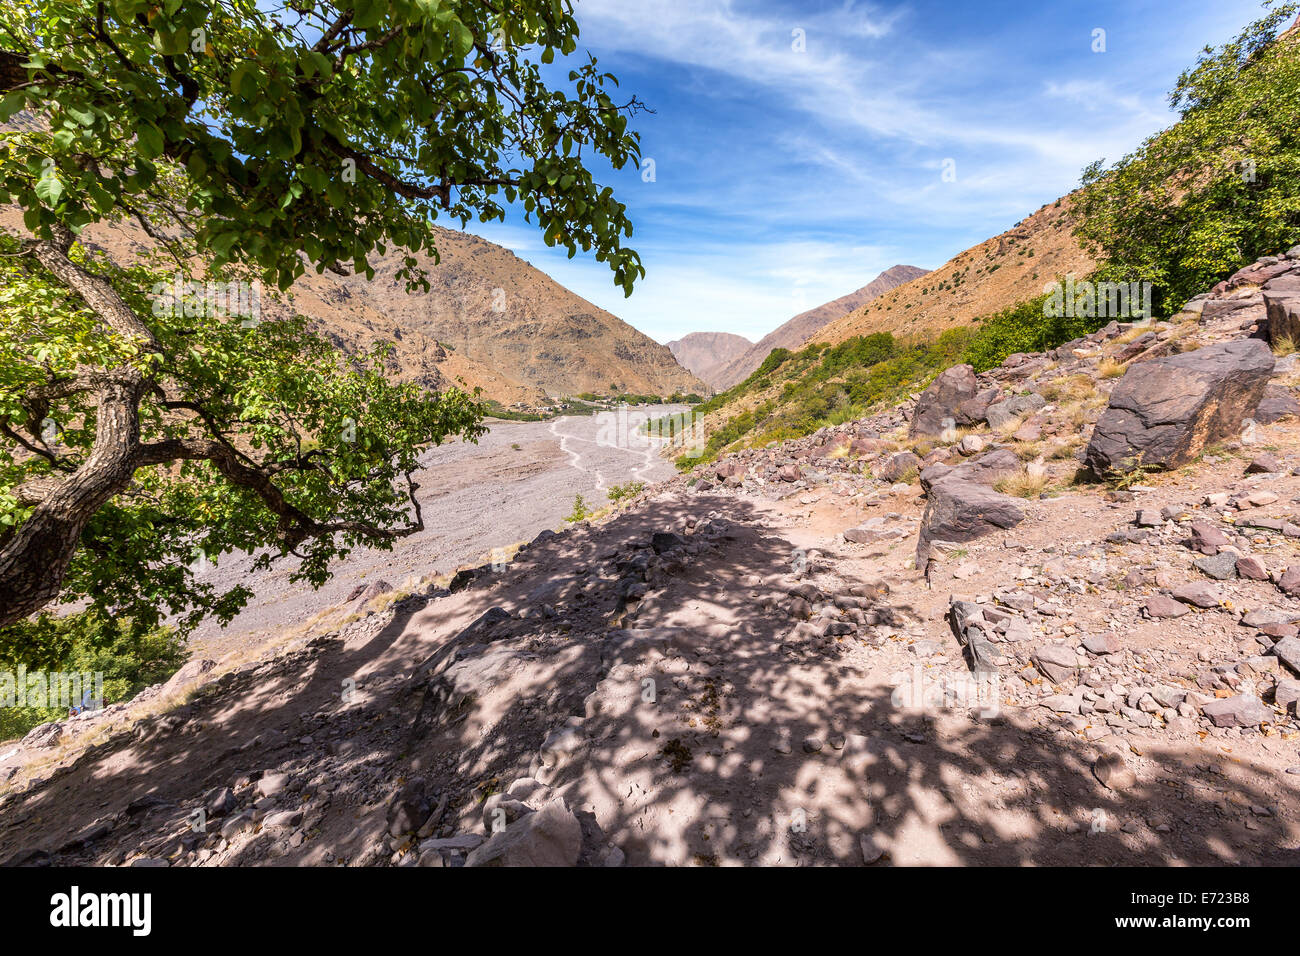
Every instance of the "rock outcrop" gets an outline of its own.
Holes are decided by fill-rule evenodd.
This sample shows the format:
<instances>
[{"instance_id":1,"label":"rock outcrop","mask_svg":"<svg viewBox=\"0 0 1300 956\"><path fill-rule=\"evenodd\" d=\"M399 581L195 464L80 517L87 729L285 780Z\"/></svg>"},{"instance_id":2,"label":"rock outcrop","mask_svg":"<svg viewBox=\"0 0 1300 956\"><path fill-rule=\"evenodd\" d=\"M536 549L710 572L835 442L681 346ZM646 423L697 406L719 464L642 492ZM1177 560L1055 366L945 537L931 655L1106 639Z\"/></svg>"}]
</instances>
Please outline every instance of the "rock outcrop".
<instances>
[{"instance_id":1,"label":"rock outcrop","mask_svg":"<svg viewBox=\"0 0 1300 956\"><path fill-rule=\"evenodd\" d=\"M947 477L931 486L917 545L917 568L923 568L928 560L932 544L937 541L958 543L970 541L997 530L1015 527L1024 519L1024 513L1015 498L996 492L992 488L959 478Z\"/></svg>"},{"instance_id":2,"label":"rock outcrop","mask_svg":"<svg viewBox=\"0 0 1300 956\"><path fill-rule=\"evenodd\" d=\"M918 400L914 411L910 432L912 436L937 436L953 425L970 424L970 419L960 406L974 399L979 391L977 380L973 368L969 365L958 365L945 370L927 387Z\"/></svg>"},{"instance_id":3,"label":"rock outcrop","mask_svg":"<svg viewBox=\"0 0 1300 956\"><path fill-rule=\"evenodd\" d=\"M1094 473L1101 476L1143 468L1166 469L1180 466L1197 457L1206 445L1235 435L1261 402L1276 360L1266 344L1254 338L1231 341L1170 357L1151 360L1130 367L1111 395L1109 407L1098 421L1084 459Z\"/></svg>"}]
</instances>

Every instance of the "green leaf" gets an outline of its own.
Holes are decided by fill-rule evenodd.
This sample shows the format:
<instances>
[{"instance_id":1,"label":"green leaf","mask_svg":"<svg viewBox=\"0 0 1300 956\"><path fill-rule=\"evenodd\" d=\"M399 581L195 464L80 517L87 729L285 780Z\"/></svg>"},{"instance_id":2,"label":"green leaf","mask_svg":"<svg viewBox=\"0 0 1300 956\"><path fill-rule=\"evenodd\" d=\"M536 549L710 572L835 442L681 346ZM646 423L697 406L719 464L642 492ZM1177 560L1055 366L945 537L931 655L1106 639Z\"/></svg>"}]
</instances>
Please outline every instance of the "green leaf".
<instances>
[{"instance_id":1,"label":"green leaf","mask_svg":"<svg viewBox=\"0 0 1300 956\"><path fill-rule=\"evenodd\" d=\"M55 206L63 193L63 184L55 171L51 169L44 174L37 182L35 186L36 195L49 206Z\"/></svg>"},{"instance_id":2,"label":"green leaf","mask_svg":"<svg viewBox=\"0 0 1300 956\"><path fill-rule=\"evenodd\" d=\"M450 22L450 29L453 48L457 56L462 58L468 55L473 48L474 44L473 34L459 18L452 18Z\"/></svg>"},{"instance_id":3,"label":"green leaf","mask_svg":"<svg viewBox=\"0 0 1300 956\"><path fill-rule=\"evenodd\" d=\"M137 152L146 159L154 159L162 154L164 142L161 130L151 124L144 124L137 128Z\"/></svg>"}]
</instances>

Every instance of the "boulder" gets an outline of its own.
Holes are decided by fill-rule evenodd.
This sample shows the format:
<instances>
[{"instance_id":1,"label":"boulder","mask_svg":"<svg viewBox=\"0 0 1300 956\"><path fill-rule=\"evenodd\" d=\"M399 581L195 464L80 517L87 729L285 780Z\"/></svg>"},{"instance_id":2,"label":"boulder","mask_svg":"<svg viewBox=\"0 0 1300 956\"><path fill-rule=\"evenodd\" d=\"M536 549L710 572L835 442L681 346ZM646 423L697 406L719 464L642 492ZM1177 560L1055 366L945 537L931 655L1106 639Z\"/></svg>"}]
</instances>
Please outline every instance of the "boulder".
<instances>
[{"instance_id":1,"label":"boulder","mask_svg":"<svg viewBox=\"0 0 1300 956\"><path fill-rule=\"evenodd\" d=\"M1288 274L1274 278L1265 284L1263 297L1267 313L1266 331L1270 344L1284 338L1288 338L1295 342L1300 340L1300 275Z\"/></svg>"},{"instance_id":2,"label":"boulder","mask_svg":"<svg viewBox=\"0 0 1300 956\"><path fill-rule=\"evenodd\" d=\"M1278 385L1268 385L1265 390L1264 397L1252 416L1259 424L1271 424L1284 418L1300 416L1300 403L1295 398L1289 389Z\"/></svg>"},{"instance_id":3,"label":"boulder","mask_svg":"<svg viewBox=\"0 0 1300 956\"><path fill-rule=\"evenodd\" d=\"M997 430L1005 427L1025 416L1042 408L1047 404L1044 398L1036 393L1031 392L1024 395L1018 395L1004 402L992 405L987 410L986 419L990 427Z\"/></svg>"},{"instance_id":4,"label":"boulder","mask_svg":"<svg viewBox=\"0 0 1300 956\"><path fill-rule=\"evenodd\" d=\"M577 863L582 843L581 823L559 798L547 804L534 813L521 817L472 851L466 861L466 867L572 867Z\"/></svg>"},{"instance_id":5,"label":"boulder","mask_svg":"<svg viewBox=\"0 0 1300 956\"><path fill-rule=\"evenodd\" d=\"M881 465L873 471L875 477L891 484L900 480L909 472L914 469L919 469L922 460L916 455L910 452L901 452L890 457Z\"/></svg>"},{"instance_id":6,"label":"boulder","mask_svg":"<svg viewBox=\"0 0 1300 956\"><path fill-rule=\"evenodd\" d=\"M1130 367L1113 390L1108 408L1097 423L1085 455L1085 462L1097 476L1129 472L1140 466L1169 468L1181 466L1200 454L1205 445L1238 434L1245 419L1259 406L1276 361L1267 345L1256 338L1230 341L1182 354L1148 361Z\"/></svg>"},{"instance_id":7,"label":"boulder","mask_svg":"<svg viewBox=\"0 0 1300 956\"><path fill-rule=\"evenodd\" d=\"M1213 700L1201 706L1202 713L1217 727L1252 727L1273 719L1273 712L1257 698L1251 695L1242 694L1227 698Z\"/></svg>"},{"instance_id":8,"label":"boulder","mask_svg":"<svg viewBox=\"0 0 1300 956\"><path fill-rule=\"evenodd\" d=\"M1257 294L1247 296L1206 300L1200 310L1203 322L1222 320L1241 323L1261 321L1266 315L1266 307L1261 296Z\"/></svg>"},{"instance_id":9,"label":"boulder","mask_svg":"<svg viewBox=\"0 0 1300 956\"><path fill-rule=\"evenodd\" d=\"M914 436L937 436L943 433L951 422L958 424L969 424L970 420L961 410L962 404L976 398L979 391L974 371L970 365L958 365L945 370L927 387L918 400L914 411L909 433Z\"/></svg>"},{"instance_id":10,"label":"boulder","mask_svg":"<svg viewBox=\"0 0 1300 956\"><path fill-rule=\"evenodd\" d=\"M38 749L50 748L58 744L63 734L63 724L59 722L49 722L37 726L30 730L22 739L23 746Z\"/></svg>"},{"instance_id":11,"label":"boulder","mask_svg":"<svg viewBox=\"0 0 1300 956\"><path fill-rule=\"evenodd\" d=\"M1078 666L1076 653L1072 648L1059 644L1048 644L1038 648L1033 657L1033 662L1036 668L1054 683L1060 684L1078 675Z\"/></svg>"},{"instance_id":12,"label":"boulder","mask_svg":"<svg viewBox=\"0 0 1300 956\"><path fill-rule=\"evenodd\" d=\"M1002 476L1019 472L1022 464L1014 452L1006 448L999 448L954 467L941 464L932 465L920 471L920 479L923 487L927 492L933 484L943 479L954 478L981 484L991 485Z\"/></svg>"},{"instance_id":13,"label":"boulder","mask_svg":"<svg viewBox=\"0 0 1300 956\"><path fill-rule=\"evenodd\" d=\"M1016 499L996 492L992 488L952 476L940 480L931 486L918 540L916 563L918 568L924 568L930 556L931 543L935 541L954 542L969 541L990 533L1015 527L1026 517Z\"/></svg>"},{"instance_id":14,"label":"boulder","mask_svg":"<svg viewBox=\"0 0 1300 956\"><path fill-rule=\"evenodd\" d=\"M162 688L160 695L164 699L180 691L190 684L200 681L211 670L216 667L216 662L212 660L200 660L196 659L188 662L175 672Z\"/></svg>"}]
</instances>

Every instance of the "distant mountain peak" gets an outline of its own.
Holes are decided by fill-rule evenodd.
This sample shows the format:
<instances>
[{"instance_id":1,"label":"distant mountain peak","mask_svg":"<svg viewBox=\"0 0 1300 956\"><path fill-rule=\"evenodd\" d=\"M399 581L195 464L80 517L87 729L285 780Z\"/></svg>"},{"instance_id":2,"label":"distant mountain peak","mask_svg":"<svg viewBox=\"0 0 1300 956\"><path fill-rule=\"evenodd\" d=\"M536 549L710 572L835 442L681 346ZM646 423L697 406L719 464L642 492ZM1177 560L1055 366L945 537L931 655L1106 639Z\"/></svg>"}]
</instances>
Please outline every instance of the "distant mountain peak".
<instances>
[{"instance_id":1,"label":"distant mountain peak","mask_svg":"<svg viewBox=\"0 0 1300 956\"><path fill-rule=\"evenodd\" d=\"M753 342L741 336L723 332L694 332L666 345L681 365L703 381L710 384L713 375L753 347Z\"/></svg>"},{"instance_id":2,"label":"distant mountain peak","mask_svg":"<svg viewBox=\"0 0 1300 956\"><path fill-rule=\"evenodd\" d=\"M797 348L812 340L820 330L828 324L854 311L873 299L928 273L926 269L910 265L897 264L882 272L868 284L853 292L793 317L728 364L709 375L699 375L705 382L717 389L725 389L742 381L755 371L775 348Z\"/></svg>"}]
</instances>

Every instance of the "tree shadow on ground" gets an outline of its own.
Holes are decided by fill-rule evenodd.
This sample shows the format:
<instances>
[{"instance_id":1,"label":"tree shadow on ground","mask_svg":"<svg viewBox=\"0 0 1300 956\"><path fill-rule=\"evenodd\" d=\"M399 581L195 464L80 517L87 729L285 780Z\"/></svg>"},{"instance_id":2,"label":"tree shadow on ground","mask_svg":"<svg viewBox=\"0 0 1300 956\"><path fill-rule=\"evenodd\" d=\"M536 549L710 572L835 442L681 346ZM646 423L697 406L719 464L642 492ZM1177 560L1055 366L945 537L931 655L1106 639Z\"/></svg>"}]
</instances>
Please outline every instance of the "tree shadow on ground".
<instances>
[{"instance_id":1,"label":"tree shadow on ground","mask_svg":"<svg viewBox=\"0 0 1300 956\"><path fill-rule=\"evenodd\" d=\"M898 864L1296 864L1295 784L1216 750L1172 745L1127 756L1141 772L1131 789L1109 791L1090 772L1101 746L1010 707L987 719L965 708L900 706L886 661L892 650L872 626L829 638L791 618L788 590L812 582L830 594L875 593L827 556L812 555L805 574L793 573L794 544L763 528L761 507L733 496L654 500L609 522L537 541L500 574L483 570L463 592L407 601L383 626L312 646L221 682L169 716L95 747L44 782L5 800L0 821L0 858L11 862L112 863L138 853L195 863L188 850L221 848L220 819L198 834L189 825L208 792L275 769L293 781L275 808L303 809L302 841L290 844L293 828L258 826L219 858L224 864L384 862L391 797L418 780L424 809L442 809L435 832L486 832L482 801L521 776L540 776L578 812L585 824L584 862L597 863L611 841L635 864L857 865L875 857ZM863 615L886 626L914 615L886 597L861 597ZM544 741L570 717L583 718L575 749L538 756ZM652 535L691 529L698 554L654 554ZM619 582L641 575L651 577L641 600L629 600ZM929 621L927 636L960 656L947 626ZM440 695L451 666L470 692ZM245 808L253 787L239 790Z\"/></svg>"}]
</instances>

